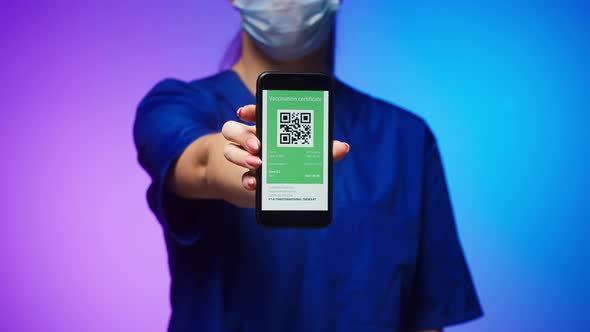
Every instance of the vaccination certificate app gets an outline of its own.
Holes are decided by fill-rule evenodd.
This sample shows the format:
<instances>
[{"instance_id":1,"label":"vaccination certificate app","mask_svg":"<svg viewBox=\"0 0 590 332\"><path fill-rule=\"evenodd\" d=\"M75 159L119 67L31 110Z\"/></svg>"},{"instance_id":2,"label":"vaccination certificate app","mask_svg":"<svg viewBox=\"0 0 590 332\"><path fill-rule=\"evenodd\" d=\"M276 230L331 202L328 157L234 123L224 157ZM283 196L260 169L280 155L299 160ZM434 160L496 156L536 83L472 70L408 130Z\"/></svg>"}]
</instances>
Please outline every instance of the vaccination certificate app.
<instances>
[{"instance_id":1,"label":"vaccination certificate app","mask_svg":"<svg viewBox=\"0 0 590 332\"><path fill-rule=\"evenodd\" d=\"M328 106L329 98L328 91L284 90L262 90L263 101L262 120L263 133L262 138L262 177L261 210L305 210L328 211L328 129L329 121Z\"/></svg>"}]
</instances>

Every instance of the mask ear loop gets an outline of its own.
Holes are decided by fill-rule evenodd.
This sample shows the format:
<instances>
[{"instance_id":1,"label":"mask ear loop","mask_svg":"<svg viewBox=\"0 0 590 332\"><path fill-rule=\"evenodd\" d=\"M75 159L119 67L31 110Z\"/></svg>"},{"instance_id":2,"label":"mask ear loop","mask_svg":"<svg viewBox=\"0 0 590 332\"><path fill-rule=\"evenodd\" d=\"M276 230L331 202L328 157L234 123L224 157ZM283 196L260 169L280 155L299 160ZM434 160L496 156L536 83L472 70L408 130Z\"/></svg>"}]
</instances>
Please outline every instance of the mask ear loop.
<instances>
[{"instance_id":1,"label":"mask ear loop","mask_svg":"<svg viewBox=\"0 0 590 332\"><path fill-rule=\"evenodd\" d=\"M327 74L334 77L335 65L336 41L336 18L334 14L334 16L330 34L327 41L326 50L326 65L328 72Z\"/></svg>"},{"instance_id":2,"label":"mask ear loop","mask_svg":"<svg viewBox=\"0 0 590 332\"><path fill-rule=\"evenodd\" d=\"M240 29L234 36L228 45L219 63L219 70L221 71L225 70L230 69L235 65L241 56L242 48L242 30Z\"/></svg>"}]
</instances>

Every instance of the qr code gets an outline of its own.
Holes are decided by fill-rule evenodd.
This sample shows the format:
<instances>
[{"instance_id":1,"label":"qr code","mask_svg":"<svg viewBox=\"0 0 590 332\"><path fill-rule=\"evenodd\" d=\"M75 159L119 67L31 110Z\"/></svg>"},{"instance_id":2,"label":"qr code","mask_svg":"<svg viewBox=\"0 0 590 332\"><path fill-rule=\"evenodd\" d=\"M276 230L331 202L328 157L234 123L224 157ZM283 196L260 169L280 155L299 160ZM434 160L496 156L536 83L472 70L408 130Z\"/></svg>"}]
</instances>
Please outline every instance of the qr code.
<instances>
[{"instance_id":1,"label":"qr code","mask_svg":"<svg viewBox=\"0 0 590 332\"><path fill-rule=\"evenodd\" d=\"M313 147L313 110L278 110L278 129L277 146L282 147Z\"/></svg>"}]
</instances>

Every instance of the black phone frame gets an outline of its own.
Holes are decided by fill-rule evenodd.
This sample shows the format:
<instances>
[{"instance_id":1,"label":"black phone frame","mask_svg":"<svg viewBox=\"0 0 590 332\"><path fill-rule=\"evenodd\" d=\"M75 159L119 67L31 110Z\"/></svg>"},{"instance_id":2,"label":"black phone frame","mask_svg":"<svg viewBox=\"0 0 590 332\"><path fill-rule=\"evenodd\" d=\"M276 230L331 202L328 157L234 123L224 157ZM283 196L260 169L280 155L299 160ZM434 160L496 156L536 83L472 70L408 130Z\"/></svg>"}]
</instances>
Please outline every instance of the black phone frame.
<instances>
[{"instance_id":1,"label":"black phone frame","mask_svg":"<svg viewBox=\"0 0 590 332\"><path fill-rule=\"evenodd\" d=\"M271 228L322 228L328 226L332 221L333 181L333 112L334 86L332 77L319 73L296 73L274 72L262 72L257 79L256 98L256 128L257 136L261 143L258 155L262 160L262 90L311 90L328 91L329 98L328 105L328 184L328 211L316 210L303 211L299 210L261 210L262 167L258 168L256 172L256 220L259 225Z\"/></svg>"}]
</instances>

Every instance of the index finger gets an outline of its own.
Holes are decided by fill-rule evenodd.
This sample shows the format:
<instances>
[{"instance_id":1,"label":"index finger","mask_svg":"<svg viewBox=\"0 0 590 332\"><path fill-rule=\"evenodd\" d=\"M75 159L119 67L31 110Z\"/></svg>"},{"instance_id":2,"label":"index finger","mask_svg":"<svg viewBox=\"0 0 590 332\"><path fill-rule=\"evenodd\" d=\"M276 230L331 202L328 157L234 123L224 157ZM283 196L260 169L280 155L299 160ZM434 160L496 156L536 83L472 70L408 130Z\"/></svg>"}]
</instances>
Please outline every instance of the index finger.
<instances>
[{"instance_id":1,"label":"index finger","mask_svg":"<svg viewBox=\"0 0 590 332\"><path fill-rule=\"evenodd\" d=\"M236 113L238 117L242 120L254 123L256 122L256 105L250 104L251 105L246 105L238 109Z\"/></svg>"}]
</instances>

